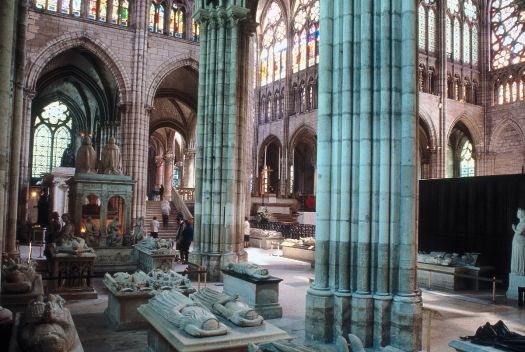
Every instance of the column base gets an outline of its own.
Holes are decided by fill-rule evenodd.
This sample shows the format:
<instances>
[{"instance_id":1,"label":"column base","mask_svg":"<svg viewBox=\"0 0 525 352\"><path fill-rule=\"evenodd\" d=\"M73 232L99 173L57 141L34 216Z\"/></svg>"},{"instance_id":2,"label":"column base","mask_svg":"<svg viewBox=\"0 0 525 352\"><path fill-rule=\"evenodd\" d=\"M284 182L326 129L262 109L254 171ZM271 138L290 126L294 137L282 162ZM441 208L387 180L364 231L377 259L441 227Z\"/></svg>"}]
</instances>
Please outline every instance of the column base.
<instances>
[{"instance_id":1,"label":"column base","mask_svg":"<svg viewBox=\"0 0 525 352\"><path fill-rule=\"evenodd\" d=\"M391 313L392 301L393 299L391 295L374 295L374 333L373 344L375 348L379 348L387 346L390 342L390 333Z\"/></svg>"},{"instance_id":2,"label":"column base","mask_svg":"<svg viewBox=\"0 0 525 352\"><path fill-rule=\"evenodd\" d=\"M239 252L221 253L211 253L191 252L189 255L189 262L196 263L207 268L208 272L207 276L209 281L222 281L222 274L221 269L226 267L230 263L245 262L247 259L247 253L243 250Z\"/></svg>"},{"instance_id":3,"label":"column base","mask_svg":"<svg viewBox=\"0 0 525 352\"><path fill-rule=\"evenodd\" d=\"M334 297L333 292L329 289L316 289L311 287L307 292L306 299L305 328L305 339L308 341L313 341L331 343L334 337L333 332L334 334Z\"/></svg>"},{"instance_id":4,"label":"column base","mask_svg":"<svg viewBox=\"0 0 525 352\"><path fill-rule=\"evenodd\" d=\"M374 323L374 301L371 294L354 293L352 297L351 331L351 333L357 336L363 343L364 347L371 347L373 343Z\"/></svg>"},{"instance_id":5,"label":"column base","mask_svg":"<svg viewBox=\"0 0 525 352\"><path fill-rule=\"evenodd\" d=\"M349 291L347 292L340 292L338 291L334 293L334 336L347 336L350 332L351 317L352 303L352 295Z\"/></svg>"},{"instance_id":6,"label":"column base","mask_svg":"<svg viewBox=\"0 0 525 352\"><path fill-rule=\"evenodd\" d=\"M393 347L403 351L417 351L421 350L422 321L422 303L421 296L416 294L403 296L399 295L394 296L392 307L391 333L390 344Z\"/></svg>"}]
</instances>

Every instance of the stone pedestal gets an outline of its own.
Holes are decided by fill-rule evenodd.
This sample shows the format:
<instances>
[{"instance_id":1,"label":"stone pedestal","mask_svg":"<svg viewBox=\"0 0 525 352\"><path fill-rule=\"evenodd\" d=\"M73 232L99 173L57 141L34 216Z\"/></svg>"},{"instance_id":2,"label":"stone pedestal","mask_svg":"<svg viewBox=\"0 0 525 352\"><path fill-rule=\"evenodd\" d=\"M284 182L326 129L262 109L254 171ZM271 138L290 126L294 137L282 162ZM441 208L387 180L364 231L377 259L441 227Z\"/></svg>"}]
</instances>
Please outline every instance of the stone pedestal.
<instances>
[{"instance_id":1,"label":"stone pedestal","mask_svg":"<svg viewBox=\"0 0 525 352\"><path fill-rule=\"evenodd\" d=\"M417 263L417 284L421 287L441 289L453 291L465 289L467 288L467 278L461 276L469 275L469 270L465 267L456 267L433 264L421 263ZM428 286L430 281L430 287Z\"/></svg>"},{"instance_id":2,"label":"stone pedestal","mask_svg":"<svg viewBox=\"0 0 525 352\"><path fill-rule=\"evenodd\" d=\"M228 270L222 270L224 287L223 291L227 294L233 296L237 294L251 307L252 307L262 316L266 319L282 318L282 308L279 302L279 284L283 279L271 276L266 279L257 279Z\"/></svg>"},{"instance_id":3,"label":"stone pedestal","mask_svg":"<svg viewBox=\"0 0 525 352\"><path fill-rule=\"evenodd\" d=\"M448 345L453 348L457 351L464 352L501 352L502 350L493 347L474 344L469 341L457 340L451 340Z\"/></svg>"},{"instance_id":4,"label":"stone pedestal","mask_svg":"<svg viewBox=\"0 0 525 352\"><path fill-rule=\"evenodd\" d=\"M141 306L138 309L139 313L145 318L148 324L148 352L194 352L215 351L244 352L248 351L248 344L253 343L260 343L274 341L291 338L286 332L264 321L263 325L255 327L239 327L221 319L221 323L225 324L229 330L226 335L218 336L194 338L182 332L153 310Z\"/></svg>"},{"instance_id":5,"label":"stone pedestal","mask_svg":"<svg viewBox=\"0 0 525 352\"><path fill-rule=\"evenodd\" d=\"M21 313L17 313L16 316L14 325L12 330L11 337L9 345L9 349L8 352L22 352L18 344L17 338L20 322L21 317ZM75 328L75 343L73 348L64 352L84 352L83 348L80 341L80 340L77 332Z\"/></svg>"},{"instance_id":6,"label":"stone pedestal","mask_svg":"<svg viewBox=\"0 0 525 352\"><path fill-rule=\"evenodd\" d=\"M272 238L268 237L261 237L250 235L250 246L255 247L261 248L266 250L273 249L277 249L277 246L272 243L278 242L279 244L285 239L282 237L276 237Z\"/></svg>"},{"instance_id":7,"label":"stone pedestal","mask_svg":"<svg viewBox=\"0 0 525 352\"><path fill-rule=\"evenodd\" d=\"M97 293L93 287L92 279L94 274L94 263L96 258L95 254L90 256L52 256L49 260L49 268L51 279L48 281L49 293L57 293L66 300L77 299L97 299Z\"/></svg>"},{"instance_id":8,"label":"stone pedestal","mask_svg":"<svg viewBox=\"0 0 525 352\"><path fill-rule=\"evenodd\" d=\"M313 263L315 258L315 250L311 249L309 249L306 247L302 248L298 247L283 246L282 249L283 253L283 257L287 258L292 259Z\"/></svg>"},{"instance_id":9,"label":"stone pedestal","mask_svg":"<svg viewBox=\"0 0 525 352\"><path fill-rule=\"evenodd\" d=\"M155 293L153 291L135 292L124 293L122 292L118 292L110 285L104 284L109 291L108 296L108 306L105 310L104 313L109 322L111 327L116 330L125 330L138 329L147 327L147 323L143 316L138 313L137 308L141 305L147 303L149 299L153 297Z\"/></svg>"},{"instance_id":10,"label":"stone pedestal","mask_svg":"<svg viewBox=\"0 0 525 352\"><path fill-rule=\"evenodd\" d=\"M0 302L5 306L16 306L21 305L25 306L32 300L39 296L44 294L43 290L42 281L42 277L40 274L36 274L33 281L32 290L26 293L2 293L0 298Z\"/></svg>"},{"instance_id":11,"label":"stone pedestal","mask_svg":"<svg viewBox=\"0 0 525 352\"><path fill-rule=\"evenodd\" d=\"M134 250L134 255L137 261L138 268L148 274L152 270L157 269L168 270L172 269L176 254L175 250L171 250L149 251L142 248L136 246Z\"/></svg>"},{"instance_id":12,"label":"stone pedestal","mask_svg":"<svg viewBox=\"0 0 525 352\"><path fill-rule=\"evenodd\" d=\"M133 247L100 247L94 248L96 255L96 259L94 265L94 272L103 274L107 272L111 273L120 272L133 272L137 270L137 259L133 252L134 252Z\"/></svg>"},{"instance_id":13,"label":"stone pedestal","mask_svg":"<svg viewBox=\"0 0 525 352\"><path fill-rule=\"evenodd\" d=\"M523 276L513 273L509 273L509 285L508 289L506 293L506 297L509 299L516 300L518 299L518 287L525 287L525 276Z\"/></svg>"},{"instance_id":14,"label":"stone pedestal","mask_svg":"<svg viewBox=\"0 0 525 352\"><path fill-rule=\"evenodd\" d=\"M45 179L48 182L52 184L51 196L52 204L52 211L56 211L60 214L68 213L68 208L69 186L65 183L68 179L74 176L75 172L75 168L69 167L55 167L50 174L46 174Z\"/></svg>"}]
</instances>

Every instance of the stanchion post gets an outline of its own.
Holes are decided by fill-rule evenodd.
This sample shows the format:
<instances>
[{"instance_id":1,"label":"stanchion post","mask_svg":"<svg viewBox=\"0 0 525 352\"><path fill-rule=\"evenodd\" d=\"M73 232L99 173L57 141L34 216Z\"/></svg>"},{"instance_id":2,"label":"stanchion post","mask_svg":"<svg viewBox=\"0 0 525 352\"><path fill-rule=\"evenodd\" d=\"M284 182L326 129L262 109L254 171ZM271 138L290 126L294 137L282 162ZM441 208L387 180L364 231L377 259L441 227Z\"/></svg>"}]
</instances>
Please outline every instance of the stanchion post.
<instances>
[{"instance_id":1,"label":"stanchion post","mask_svg":"<svg viewBox=\"0 0 525 352\"><path fill-rule=\"evenodd\" d=\"M428 289L431 289L432 273L432 271L428 271Z\"/></svg>"},{"instance_id":2,"label":"stanchion post","mask_svg":"<svg viewBox=\"0 0 525 352\"><path fill-rule=\"evenodd\" d=\"M492 301L495 302L496 285L496 279L495 275L492 279Z\"/></svg>"}]
</instances>

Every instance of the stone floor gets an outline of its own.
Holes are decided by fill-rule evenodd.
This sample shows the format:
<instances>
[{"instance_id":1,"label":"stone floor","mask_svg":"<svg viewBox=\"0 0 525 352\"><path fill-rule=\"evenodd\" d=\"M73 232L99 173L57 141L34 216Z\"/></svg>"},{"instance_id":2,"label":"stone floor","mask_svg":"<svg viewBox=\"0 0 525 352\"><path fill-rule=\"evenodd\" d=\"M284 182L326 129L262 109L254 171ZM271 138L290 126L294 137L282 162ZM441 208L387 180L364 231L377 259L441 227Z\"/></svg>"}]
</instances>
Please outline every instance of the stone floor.
<instances>
[{"instance_id":1,"label":"stone floor","mask_svg":"<svg viewBox=\"0 0 525 352\"><path fill-rule=\"evenodd\" d=\"M514 331L525 335L525 309L519 309L516 302L507 300L504 295L504 291L497 292L495 304L492 300L491 291L453 293L430 290L423 290L424 307L436 311L437 315L431 321L430 345L431 351L451 351L447 344L450 340L467 335L472 335L478 327L488 321L494 323L501 319ZM283 318L268 320L273 324L283 329L303 343L304 336L305 293L309 286L308 279L313 277L313 270L309 264L276 256L276 250L264 250L256 248L247 248L250 261L269 268L272 275L283 278L280 288L280 303L283 308ZM146 331L117 332L110 329L104 317L103 312L107 304L107 293L100 279L95 279L95 286L99 294L98 300L70 301L66 304L71 311L85 352L116 351L143 352L147 344ZM423 323L423 350L426 350L428 317L425 312ZM208 287L222 291L221 283L208 283ZM331 348L323 347L319 351L329 351ZM177 266L176 270L180 270L183 266Z\"/></svg>"}]
</instances>

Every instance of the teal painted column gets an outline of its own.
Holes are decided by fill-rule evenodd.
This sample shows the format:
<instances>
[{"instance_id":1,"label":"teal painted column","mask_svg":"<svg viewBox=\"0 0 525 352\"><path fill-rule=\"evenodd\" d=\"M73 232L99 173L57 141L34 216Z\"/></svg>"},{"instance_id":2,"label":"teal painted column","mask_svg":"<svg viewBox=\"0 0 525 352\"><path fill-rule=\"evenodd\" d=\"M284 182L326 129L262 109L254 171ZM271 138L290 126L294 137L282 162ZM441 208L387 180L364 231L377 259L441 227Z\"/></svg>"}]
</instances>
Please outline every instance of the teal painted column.
<instances>
[{"instance_id":1,"label":"teal painted column","mask_svg":"<svg viewBox=\"0 0 525 352\"><path fill-rule=\"evenodd\" d=\"M217 5L201 1L196 4L195 19L200 23L201 31L198 107L196 147L195 222L195 233L194 250L190 255L190 260L206 266L211 280L221 279L221 269L231 262L246 261L246 253L243 248L242 225L244 220L247 173L246 169L249 152L245 142L249 120L246 113L247 100L243 98L247 93L246 74L249 67L244 64L248 57L249 48L246 44L251 33L253 25L249 19L250 10L245 7L244 1L229 0Z\"/></svg>"},{"instance_id":2,"label":"teal painted column","mask_svg":"<svg viewBox=\"0 0 525 352\"><path fill-rule=\"evenodd\" d=\"M319 71L318 150L318 208L315 280L307 293L305 334L307 339L322 342L334 341L337 336L352 333L358 336L366 347L378 349L389 345L404 351L420 350L421 344L421 297L417 294L415 277L416 271L416 123L417 90L416 85L416 1L369 0L321 1L321 43Z\"/></svg>"}]
</instances>

